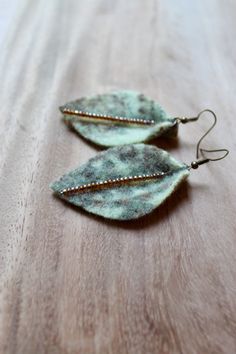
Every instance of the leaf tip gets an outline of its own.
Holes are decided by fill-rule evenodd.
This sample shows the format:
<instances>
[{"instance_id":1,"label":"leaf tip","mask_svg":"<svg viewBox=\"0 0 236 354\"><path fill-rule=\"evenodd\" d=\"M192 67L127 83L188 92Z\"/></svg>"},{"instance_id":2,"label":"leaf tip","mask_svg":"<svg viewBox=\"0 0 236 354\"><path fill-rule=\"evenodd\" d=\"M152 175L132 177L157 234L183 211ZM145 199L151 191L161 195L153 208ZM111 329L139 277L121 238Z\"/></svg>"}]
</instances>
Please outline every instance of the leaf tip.
<instances>
[{"instance_id":1,"label":"leaf tip","mask_svg":"<svg viewBox=\"0 0 236 354\"><path fill-rule=\"evenodd\" d=\"M58 182L56 181L54 182L53 182L49 184L49 188L56 194L59 195L60 194L59 189L60 191L58 184Z\"/></svg>"},{"instance_id":2,"label":"leaf tip","mask_svg":"<svg viewBox=\"0 0 236 354\"><path fill-rule=\"evenodd\" d=\"M65 106L63 105L64 106L59 106L58 108L61 113L64 114L64 112Z\"/></svg>"}]
</instances>

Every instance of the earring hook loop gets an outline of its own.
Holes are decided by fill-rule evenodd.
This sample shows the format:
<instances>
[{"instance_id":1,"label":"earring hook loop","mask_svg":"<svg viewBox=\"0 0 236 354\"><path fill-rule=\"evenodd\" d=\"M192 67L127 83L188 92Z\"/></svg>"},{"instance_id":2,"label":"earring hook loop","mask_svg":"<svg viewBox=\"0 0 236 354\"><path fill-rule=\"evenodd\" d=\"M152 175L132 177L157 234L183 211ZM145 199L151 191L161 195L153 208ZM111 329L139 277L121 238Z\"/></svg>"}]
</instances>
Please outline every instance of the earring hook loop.
<instances>
[{"instance_id":1,"label":"earring hook loop","mask_svg":"<svg viewBox=\"0 0 236 354\"><path fill-rule=\"evenodd\" d=\"M213 117L214 118L213 123L210 127L206 132L199 140L196 147L196 158L198 159L201 151L200 147L201 143L203 140L210 132L215 126L217 122L217 117L215 113L212 110L208 109L204 109L198 114L197 119L198 120L204 113L209 112ZM208 152L210 152L209 150Z\"/></svg>"},{"instance_id":2,"label":"earring hook loop","mask_svg":"<svg viewBox=\"0 0 236 354\"><path fill-rule=\"evenodd\" d=\"M204 158L204 152L212 153L217 152L226 152L223 155L217 158L208 158L210 162L211 161L218 161L223 159L229 154L229 150L225 148L221 149L217 149L213 150L204 149L200 148L201 154Z\"/></svg>"},{"instance_id":3,"label":"earring hook loop","mask_svg":"<svg viewBox=\"0 0 236 354\"><path fill-rule=\"evenodd\" d=\"M195 169L199 167L199 165L206 163L210 161L218 161L223 159L229 154L229 150L225 148L221 149L214 149L208 150L210 149L204 149L200 147L203 140L210 132L215 126L217 122L217 117L214 111L213 111L209 109L205 109L199 113L197 117L193 118L196 120L199 119L201 115L207 112L213 115L213 122L209 129L204 134L199 140L196 147L196 156L197 160L192 162L190 166L190 168L191 168ZM210 153L220 152L224 152L225 153L221 156L216 158L212 158L208 157L204 154L205 152ZM201 158L203 159L199 159L199 156L203 157Z\"/></svg>"}]
</instances>

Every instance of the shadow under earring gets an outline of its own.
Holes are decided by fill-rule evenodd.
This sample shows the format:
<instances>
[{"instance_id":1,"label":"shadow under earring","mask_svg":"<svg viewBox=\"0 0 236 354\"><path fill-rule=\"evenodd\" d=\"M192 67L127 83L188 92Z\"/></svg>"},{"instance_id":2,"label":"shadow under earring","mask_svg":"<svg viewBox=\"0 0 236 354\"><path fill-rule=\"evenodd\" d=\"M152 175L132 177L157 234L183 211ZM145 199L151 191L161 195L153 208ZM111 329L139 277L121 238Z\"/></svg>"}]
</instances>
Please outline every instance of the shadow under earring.
<instances>
[{"instance_id":1,"label":"shadow under earring","mask_svg":"<svg viewBox=\"0 0 236 354\"><path fill-rule=\"evenodd\" d=\"M60 107L60 111L63 113L65 122L72 127L75 131L88 140L98 145L108 147L145 142L157 137L176 137L179 124L197 121L204 111L200 112L196 117L189 118L185 117L170 117L162 108L158 103L136 92L130 91L120 91L112 93L81 98L77 100L68 103Z\"/></svg>"},{"instance_id":2,"label":"shadow under earring","mask_svg":"<svg viewBox=\"0 0 236 354\"><path fill-rule=\"evenodd\" d=\"M195 169L208 162L222 159L230 152L226 149L208 150L200 148L200 144L204 138L214 126L216 122L216 117L213 111L214 122L210 129L204 134L197 144L196 160L188 164L179 162L175 159L167 152L154 146L142 144L133 144L111 148L98 154L81 167L65 175L50 186L54 192L61 198L92 213L111 219L122 220L128 220L137 218L149 213L163 202L174 192L181 182L187 178L191 169ZM217 152L225 152L225 154L218 158L210 158L205 156L204 153Z\"/></svg>"}]
</instances>

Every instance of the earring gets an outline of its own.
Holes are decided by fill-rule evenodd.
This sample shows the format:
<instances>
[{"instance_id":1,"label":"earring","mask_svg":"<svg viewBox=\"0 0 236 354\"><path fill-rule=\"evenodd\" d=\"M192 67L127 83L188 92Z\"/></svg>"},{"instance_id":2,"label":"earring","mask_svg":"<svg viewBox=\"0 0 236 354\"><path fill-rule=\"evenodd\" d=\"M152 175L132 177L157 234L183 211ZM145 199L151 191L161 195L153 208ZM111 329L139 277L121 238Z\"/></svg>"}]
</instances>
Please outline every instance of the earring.
<instances>
[{"instance_id":1,"label":"earring","mask_svg":"<svg viewBox=\"0 0 236 354\"><path fill-rule=\"evenodd\" d=\"M170 117L162 108L159 104L141 94L131 91L120 91L109 94L98 95L91 97L85 97L68 103L59 108L64 116L64 121L74 129L78 133L88 140L96 144L107 147L114 146L145 142L156 137L162 136L169 137L176 137L179 124L197 121L204 111L200 112L197 116L192 118L180 117Z\"/></svg>"},{"instance_id":2,"label":"earring","mask_svg":"<svg viewBox=\"0 0 236 354\"><path fill-rule=\"evenodd\" d=\"M229 151L227 149L207 150L199 147L203 139L212 129L216 123L216 115L212 112L214 119L214 123L198 142L196 150L196 160L188 164L179 162L175 159L167 152L154 146L142 144L133 144L111 148L98 154L81 167L65 175L51 185L52 190L61 198L92 213L111 219L122 220L128 220L137 218L149 213L154 209L164 202L166 198L174 192L179 184L187 178L191 169L196 169L201 165L213 161L221 160L228 155ZM216 158L211 158L204 155L213 152L226 152L223 156Z\"/></svg>"}]
</instances>

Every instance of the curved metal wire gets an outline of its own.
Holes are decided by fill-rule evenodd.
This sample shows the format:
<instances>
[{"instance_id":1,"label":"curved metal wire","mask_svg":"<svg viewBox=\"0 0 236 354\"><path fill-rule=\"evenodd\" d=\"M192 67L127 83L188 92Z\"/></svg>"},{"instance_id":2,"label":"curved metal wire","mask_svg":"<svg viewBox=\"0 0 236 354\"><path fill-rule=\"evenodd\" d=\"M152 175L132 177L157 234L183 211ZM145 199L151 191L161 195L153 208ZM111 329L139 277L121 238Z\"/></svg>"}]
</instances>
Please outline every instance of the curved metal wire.
<instances>
[{"instance_id":1,"label":"curved metal wire","mask_svg":"<svg viewBox=\"0 0 236 354\"><path fill-rule=\"evenodd\" d=\"M199 113L197 117L195 117L195 120L198 120L202 114L207 112L211 113L214 119L213 118L213 123L210 127L199 140L196 147L196 157L198 160L192 162L190 168L198 168L199 165L206 163L210 161L218 161L223 159L229 154L229 150L225 148L221 149L206 149L200 148L200 146L203 140L210 132L215 126L217 122L217 118L215 112L209 109L205 109ZM211 158L203 153L206 153L204 152L211 153L220 152L224 152L225 153L221 156L216 158ZM199 159L199 156L203 157L201 158L203 159Z\"/></svg>"},{"instance_id":2,"label":"curved metal wire","mask_svg":"<svg viewBox=\"0 0 236 354\"><path fill-rule=\"evenodd\" d=\"M213 123L209 129L207 131L199 140L196 147L196 158L199 158L199 152L201 151L200 146L200 145L203 140L210 132L214 127L215 126L217 122L217 118L215 113L211 110L209 109L205 109L199 113L197 117L197 121L199 119L201 115L207 112L211 113L212 114L214 119ZM210 152L209 150L208 152Z\"/></svg>"},{"instance_id":3,"label":"curved metal wire","mask_svg":"<svg viewBox=\"0 0 236 354\"><path fill-rule=\"evenodd\" d=\"M208 156L208 160L211 161L218 161L223 159L229 154L229 150L225 148L223 149L217 149L213 150L203 149L202 148L200 149L201 155L205 158L206 158L203 152L207 152L211 153L218 152L224 152L226 153L222 156L217 158L209 158Z\"/></svg>"}]
</instances>

